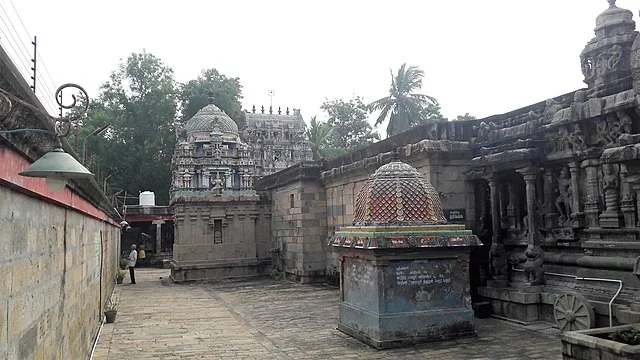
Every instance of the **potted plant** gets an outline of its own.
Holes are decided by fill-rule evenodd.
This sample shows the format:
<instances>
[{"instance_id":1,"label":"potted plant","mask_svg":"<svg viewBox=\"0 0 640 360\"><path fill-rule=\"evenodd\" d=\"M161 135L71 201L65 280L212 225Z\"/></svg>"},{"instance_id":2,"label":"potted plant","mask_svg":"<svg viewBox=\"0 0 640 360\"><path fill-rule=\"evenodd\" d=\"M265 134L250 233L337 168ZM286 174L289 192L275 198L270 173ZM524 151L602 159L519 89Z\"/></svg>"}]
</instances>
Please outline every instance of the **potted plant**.
<instances>
[{"instance_id":1,"label":"potted plant","mask_svg":"<svg viewBox=\"0 0 640 360\"><path fill-rule=\"evenodd\" d=\"M271 277L275 280L281 280L283 277L283 275L281 271L276 268L273 268L270 273Z\"/></svg>"},{"instance_id":2,"label":"potted plant","mask_svg":"<svg viewBox=\"0 0 640 360\"><path fill-rule=\"evenodd\" d=\"M584 330L578 331L566 332L561 335L563 357L567 359L584 360L605 358L614 360L619 359L640 359L640 323L638 324L633 324Z\"/></svg>"},{"instance_id":3,"label":"potted plant","mask_svg":"<svg viewBox=\"0 0 640 360\"><path fill-rule=\"evenodd\" d=\"M126 269L128 264L128 260L124 258L121 258L119 262L120 269L122 269L122 270Z\"/></svg>"},{"instance_id":4,"label":"potted plant","mask_svg":"<svg viewBox=\"0 0 640 360\"><path fill-rule=\"evenodd\" d=\"M117 284L122 284L126 273L122 270L118 270L116 277L116 280Z\"/></svg>"},{"instance_id":5,"label":"potted plant","mask_svg":"<svg viewBox=\"0 0 640 360\"><path fill-rule=\"evenodd\" d=\"M116 317L117 313L118 300L114 301L110 300L105 309L104 314L106 318L106 323L111 323L115 322Z\"/></svg>"}]
</instances>

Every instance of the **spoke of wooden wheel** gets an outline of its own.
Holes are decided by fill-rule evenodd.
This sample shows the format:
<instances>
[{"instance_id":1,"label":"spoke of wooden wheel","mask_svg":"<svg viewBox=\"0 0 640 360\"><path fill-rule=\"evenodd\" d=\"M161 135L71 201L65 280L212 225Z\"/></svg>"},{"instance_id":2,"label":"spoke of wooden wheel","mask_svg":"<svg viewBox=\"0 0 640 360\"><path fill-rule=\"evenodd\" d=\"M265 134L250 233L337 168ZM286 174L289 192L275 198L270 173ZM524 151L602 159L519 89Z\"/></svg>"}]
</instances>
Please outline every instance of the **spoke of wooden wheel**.
<instances>
[{"instance_id":1,"label":"spoke of wooden wheel","mask_svg":"<svg viewBox=\"0 0 640 360\"><path fill-rule=\"evenodd\" d=\"M589 328L589 323L585 322L581 317L576 317L575 321L581 324L587 328Z\"/></svg>"},{"instance_id":2,"label":"spoke of wooden wheel","mask_svg":"<svg viewBox=\"0 0 640 360\"><path fill-rule=\"evenodd\" d=\"M579 307L575 310L576 312L582 308L586 307L585 306L581 301L579 304Z\"/></svg>"},{"instance_id":3,"label":"spoke of wooden wheel","mask_svg":"<svg viewBox=\"0 0 640 360\"><path fill-rule=\"evenodd\" d=\"M564 330L565 329L568 322L567 320L561 319L559 322L559 324L560 330Z\"/></svg>"},{"instance_id":4,"label":"spoke of wooden wheel","mask_svg":"<svg viewBox=\"0 0 640 360\"><path fill-rule=\"evenodd\" d=\"M571 306L571 310L574 311L575 306L576 302L576 298L577 297L573 296L571 298L572 303Z\"/></svg>"},{"instance_id":5,"label":"spoke of wooden wheel","mask_svg":"<svg viewBox=\"0 0 640 360\"><path fill-rule=\"evenodd\" d=\"M566 319L566 313L559 313L561 314L556 314L556 318L559 319Z\"/></svg>"}]
</instances>

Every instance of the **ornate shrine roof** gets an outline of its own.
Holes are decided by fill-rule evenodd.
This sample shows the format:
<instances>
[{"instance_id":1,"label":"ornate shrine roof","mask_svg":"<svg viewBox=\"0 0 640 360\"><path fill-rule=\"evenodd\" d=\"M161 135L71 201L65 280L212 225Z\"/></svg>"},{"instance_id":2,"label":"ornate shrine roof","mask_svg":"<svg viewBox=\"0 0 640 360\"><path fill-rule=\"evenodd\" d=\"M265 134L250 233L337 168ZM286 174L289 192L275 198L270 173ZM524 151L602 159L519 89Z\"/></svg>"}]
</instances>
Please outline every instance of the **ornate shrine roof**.
<instances>
[{"instance_id":1,"label":"ornate shrine roof","mask_svg":"<svg viewBox=\"0 0 640 360\"><path fill-rule=\"evenodd\" d=\"M186 134L197 132L220 132L229 134L238 135L238 127L234 120L233 120L225 113L213 104L213 98L209 96L209 104L201 109L190 119L189 119L185 125Z\"/></svg>"},{"instance_id":2,"label":"ornate shrine roof","mask_svg":"<svg viewBox=\"0 0 640 360\"><path fill-rule=\"evenodd\" d=\"M435 188L413 167L405 163L394 161L379 168L369 179L357 196L354 221L354 225L400 225L445 223L441 200Z\"/></svg>"}]
</instances>

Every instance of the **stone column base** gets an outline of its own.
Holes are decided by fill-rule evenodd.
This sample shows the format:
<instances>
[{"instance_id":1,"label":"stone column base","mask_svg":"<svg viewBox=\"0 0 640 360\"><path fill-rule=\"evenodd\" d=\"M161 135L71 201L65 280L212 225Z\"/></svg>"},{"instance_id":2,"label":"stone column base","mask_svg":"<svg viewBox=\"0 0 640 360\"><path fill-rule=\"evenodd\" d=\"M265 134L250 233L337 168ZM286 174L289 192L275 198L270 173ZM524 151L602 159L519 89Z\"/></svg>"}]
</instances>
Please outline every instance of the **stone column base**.
<instances>
[{"instance_id":1,"label":"stone column base","mask_svg":"<svg viewBox=\"0 0 640 360\"><path fill-rule=\"evenodd\" d=\"M619 228L622 226L623 220L622 214L618 212L603 212L599 218L599 223L600 227L605 228Z\"/></svg>"}]
</instances>

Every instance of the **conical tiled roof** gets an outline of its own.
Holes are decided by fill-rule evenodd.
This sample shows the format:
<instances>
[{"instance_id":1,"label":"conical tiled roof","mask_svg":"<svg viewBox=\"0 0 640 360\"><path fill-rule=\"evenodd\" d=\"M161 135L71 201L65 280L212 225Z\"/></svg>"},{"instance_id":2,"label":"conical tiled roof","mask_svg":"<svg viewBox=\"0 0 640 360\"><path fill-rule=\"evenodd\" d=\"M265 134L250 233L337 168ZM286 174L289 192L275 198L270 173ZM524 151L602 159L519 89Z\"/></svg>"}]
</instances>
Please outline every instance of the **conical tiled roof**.
<instances>
[{"instance_id":1,"label":"conical tiled roof","mask_svg":"<svg viewBox=\"0 0 640 360\"><path fill-rule=\"evenodd\" d=\"M441 201L435 188L413 167L407 164L395 161L381 167L372 175L357 196L354 221L354 225L390 225L446 223Z\"/></svg>"}]
</instances>

